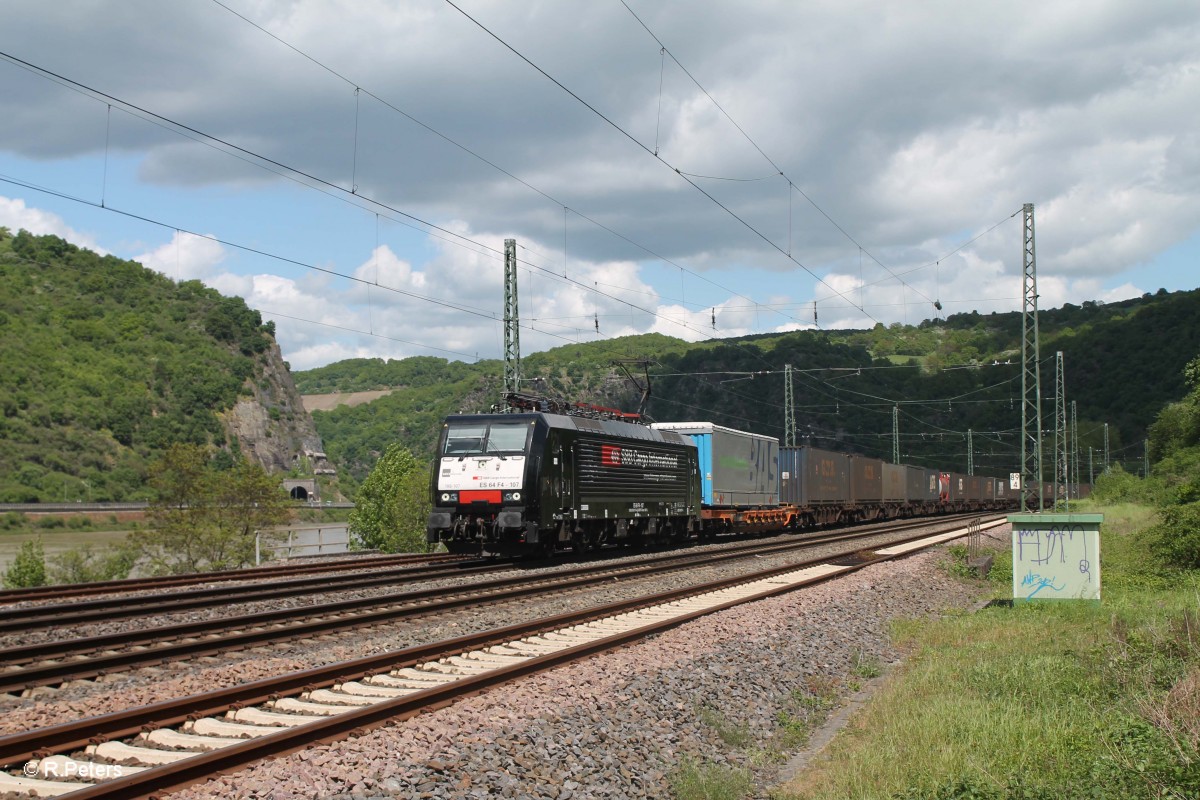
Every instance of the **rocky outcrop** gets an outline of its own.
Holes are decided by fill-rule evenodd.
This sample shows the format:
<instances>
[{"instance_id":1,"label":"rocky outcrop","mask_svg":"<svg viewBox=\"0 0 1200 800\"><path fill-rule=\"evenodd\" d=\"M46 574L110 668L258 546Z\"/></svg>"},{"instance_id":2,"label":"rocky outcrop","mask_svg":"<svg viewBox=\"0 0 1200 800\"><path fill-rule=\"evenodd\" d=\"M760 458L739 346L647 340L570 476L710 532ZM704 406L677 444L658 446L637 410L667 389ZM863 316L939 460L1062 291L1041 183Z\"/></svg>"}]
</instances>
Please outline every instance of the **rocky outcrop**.
<instances>
[{"instance_id":1,"label":"rocky outcrop","mask_svg":"<svg viewBox=\"0 0 1200 800\"><path fill-rule=\"evenodd\" d=\"M233 408L221 415L230 443L236 441L243 454L258 461L266 469L273 472L285 471L307 463L305 471L318 474L332 474L336 472L327 461L321 439L296 387L277 344L272 344L263 358L261 371L253 385L248 387L253 393L251 397L241 396Z\"/></svg>"}]
</instances>

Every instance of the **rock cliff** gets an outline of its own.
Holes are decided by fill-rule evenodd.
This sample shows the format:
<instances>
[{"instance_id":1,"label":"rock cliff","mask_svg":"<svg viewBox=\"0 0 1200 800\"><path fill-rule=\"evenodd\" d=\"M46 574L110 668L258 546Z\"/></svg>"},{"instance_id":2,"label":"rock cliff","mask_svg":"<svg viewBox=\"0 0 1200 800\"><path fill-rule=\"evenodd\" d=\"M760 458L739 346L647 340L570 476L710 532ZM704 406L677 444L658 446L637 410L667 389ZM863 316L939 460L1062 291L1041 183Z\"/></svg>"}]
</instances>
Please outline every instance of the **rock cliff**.
<instances>
[{"instance_id":1,"label":"rock cliff","mask_svg":"<svg viewBox=\"0 0 1200 800\"><path fill-rule=\"evenodd\" d=\"M232 408L220 415L231 442L235 440L245 455L258 461L263 467L272 472L285 471L307 462L307 470L320 474L331 474L336 472L327 461L321 439L296 387L278 346L273 343L264 355L261 371L252 387L253 397L241 396Z\"/></svg>"}]
</instances>

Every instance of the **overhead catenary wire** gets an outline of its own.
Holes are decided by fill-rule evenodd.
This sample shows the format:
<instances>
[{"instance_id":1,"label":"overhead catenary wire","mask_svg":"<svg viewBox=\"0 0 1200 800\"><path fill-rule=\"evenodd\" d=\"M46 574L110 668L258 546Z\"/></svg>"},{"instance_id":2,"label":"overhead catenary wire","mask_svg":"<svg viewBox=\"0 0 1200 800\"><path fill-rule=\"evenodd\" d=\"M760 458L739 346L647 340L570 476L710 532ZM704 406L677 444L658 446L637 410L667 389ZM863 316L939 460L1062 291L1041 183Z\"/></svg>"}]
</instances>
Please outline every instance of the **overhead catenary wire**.
<instances>
[{"instance_id":1,"label":"overhead catenary wire","mask_svg":"<svg viewBox=\"0 0 1200 800\"><path fill-rule=\"evenodd\" d=\"M313 325L335 329L417 347L424 349L462 357L474 361L479 361L478 353L472 354L428 345L423 343L350 327L312 319L262 308L255 308L259 313L274 318L284 318ZM82 271L88 267L67 262L53 264L12 253L4 255L5 259L17 261L36 266L49 267L54 266ZM109 280L131 286L137 283L134 279L121 276L109 276ZM182 282L176 277L176 283Z\"/></svg>"},{"instance_id":2,"label":"overhead catenary wire","mask_svg":"<svg viewBox=\"0 0 1200 800\"><path fill-rule=\"evenodd\" d=\"M392 110L433 135L520 184L555 205L564 208L564 239L566 232L566 216L569 211L594 226L618 238L663 263L676 267L724 292L752 301L754 300L666 257L558 199L479 153L405 111L396 105L364 88L360 84L225 4L222 0L211 0L217 5L322 69ZM566 244L564 240L564 264L566 256ZM792 318L781 312L781 316Z\"/></svg>"},{"instance_id":3,"label":"overhead catenary wire","mask_svg":"<svg viewBox=\"0 0 1200 800\"><path fill-rule=\"evenodd\" d=\"M789 244L787 255L791 256L790 231L791 216L790 193L793 188L858 249L860 261L860 303L857 307L865 313L865 308L861 300L862 283L861 270L861 258L864 253L903 285L907 285L940 310L940 299L932 299L915 287L905 282L903 276L925 269L942 261L983 237L1021 212L1019 208L981 233L931 262L898 274L881 261L835 220L811 197L799 187L692 74L630 6L625 0L619 0L626 9L660 47L700 90L738 131L789 184ZM837 296L846 297L838 291Z\"/></svg>"},{"instance_id":4,"label":"overhead catenary wire","mask_svg":"<svg viewBox=\"0 0 1200 800\"><path fill-rule=\"evenodd\" d=\"M309 173L174 120L1 51L0 57L24 69L70 87L79 93L107 103L125 107L121 110L132 109L149 121L210 146L215 143L232 150L219 150L284 177L300 176L321 185L316 186L300 181L305 185L328 194L349 194L425 226L429 229L445 233L456 241L468 243L483 253L501 257L502 253L496 248L422 219L392 206L359 193L353 194L343 187ZM191 231L179 226L172 225L128 211L118 211L122 215L165 227L175 228L189 234L211 239L220 243L296 265L358 280L359 279L282 256ZM11 177L4 177L6 182L106 210L116 210L88 200ZM713 338L694 326L645 308L637 307L641 311L666 322L680 326L706 338ZM597 291L581 282L566 279L586 291ZM628 301L600 292L603 296L628 304ZM531 265L550 274L554 273L537 265ZM481 312L482 316L494 318L494 314ZM403 221L389 217L401 224L408 224ZM565 341L577 342L558 336Z\"/></svg>"},{"instance_id":5,"label":"overhead catenary wire","mask_svg":"<svg viewBox=\"0 0 1200 800\"><path fill-rule=\"evenodd\" d=\"M357 197L361 197L372 204L401 215L418 223L423 226L422 230L427 234L436 235L431 232L436 231L445 234L448 241L454 241L459 240L469 244L489 251L498 254L498 251L480 242L475 241L456 233L419 218L376 200L362 195L357 192L357 183L356 179L357 163L357 143L358 135L357 131L358 121L358 109L357 105L359 95L365 90L347 78L331 68L319 62L283 40L244 17L244 16L233 11L223 4L219 3L219 0L213 0L223 7L256 27L279 41L283 44L305 57L344 80L355 89L356 105L356 115L355 124L356 128L355 137L355 145L354 164L352 168L352 176L351 187L348 192ZM210 139L221 144L224 148L231 148L254 159L249 163L253 163L261 167L265 165L263 163L275 165L284 171L275 173L294 179L294 176L288 175L287 172L294 172L308 180L322 183L334 190L346 191L345 189L309 173L304 172L277 161L264 157L259 154L252 152L226 141L195 130L174 120L157 115L145 109L129 104L131 108L136 109L141 115L149 114L167 124L173 129L188 136L190 131L196 135L190 137L209 145L212 146L211 142L205 140ZM11 61L37 72L51 77L61 83L65 80L69 80L36 66L20 60L9 57ZM86 87L76 82L69 82L75 84L71 88L87 96L100 95L116 99L90 87ZM671 318L665 317L649 310L641 309L646 313L651 315L685 327L689 327L687 324ZM729 291L728 289L687 269L689 273L705 279L710 283L724 290ZM494 164L479 156L475 153L463 147L463 150L470 153L474 156L480 158L495 168L503 170ZM405 114L405 116L411 119L417 124L419 124L437 134L438 132L427 126L409 115ZM549 196L532 186L521 180L521 182L530 188L549 198ZM387 105L395 110L399 113L404 114L404 112L389 103ZM237 152L231 152L228 150L221 151L242 158ZM589 288L585 285L577 284L586 290ZM316 186L306 183L311 188L321 188ZM506 172L514 179L520 181L520 179ZM651 251L646 251L652 255L661 258ZM636 245L637 243L622 237L626 240ZM755 303L755 308L764 304ZM395 220L403 224L409 224L399 220ZM370 95L376 99L381 99L374 95ZM686 268L680 266L681 272ZM611 230L602 225L600 227ZM455 239L450 239L447 237L455 237ZM80 90L86 88L86 92ZM596 224L594 220L588 220ZM666 263L673 263L666 260ZM86 93L91 91L91 95ZM111 112L111 102L109 108ZM244 157L243 160L248 160ZM375 211L378 215L378 210ZM386 101L379 101L386 103ZM437 238L444 238L440 236ZM438 133L445 138L442 134Z\"/></svg>"},{"instance_id":6,"label":"overhead catenary wire","mask_svg":"<svg viewBox=\"0 0 1200 800\"><path fill-rule=\"evenodd\" d=\"M500 250L428 221L383 202L349 190L328 180L291 166L132 103L22 59L6 52L0 51L0 58L20 68L64 86L98 102L114 105L127 113L257 167L365 210L376 212L383 209L402 218L390 217L394 222L411 227L407 220L422 226L415 229L437 238L484 249L497 255L502 255ZM357 199L370 203L372 208L364 207Z\"/></svg>"},{"instance_id":7,"label":"overhead catenary wire","mask_svg":"<svg viewBox=\"0 0 1200 800\"><path fill-rule=\"evenodd\" d=\"M951 256L990 233L1022 212L1019 208L974 237L933 260L921 265L906 269L893 276L901 279L912 274L937 265ZM867 283L862 282L860 269L860 292L867 287L890 282L891 277L882 278L878 280ZM959 304L964 301L943 300L943 305L952 303ZM1019 298L994 298L1000 300L1017 299ZM870 307L877 307L881 304L875 303ZM966 302L981 302L979 301L965 301Z\"/></svg>"},{"instance_id":8,"label":"overhead catenary wire","mask_svg":"<svg viewBox=\"0 0 1200 800\"><path fill-rule=\"evenodd\" d=\"M229 242L225 242L221 240L217 239L216 241L221 241L222 243L241 248L242 249L246 249L252 252L258 252L262 255L273 257L278 257L273 254L262 251L256 251L252 248L246 248L236 244ZM147 221L154 221L144 217L139 217L139 215L130 214L127 212L119 212L125 214L128 216L132 216L137 217L143 219ZM468 241L472 241L472 243L478 246L486 248L487 246L481 243L477 242L473 242L472 240L466 239L466 237L460 237ZM658 317L661 316L655 313L655 312L644 309L639 309L647 313L653 316ZM202 236L202 234L197 234L190 231L184 231L192 235ZM353 279L352 276L341 275L340 273L331 273L334 274L338 274L342 276L340 277L345 277ZM282 259L285 260L290 261L294 263L300 264L302 262L297 262L291 259ZM412 219L417 219L423 224L430 224L426 222L417 218ZM352 184L351 193L354 193L355 186ZM627 301L622 300L618 299L618 302L620 302L628 304ZM281 164L279 165L286 169L292 169ZM421 297L412 293L406 293L416 297ZM313 268L309 265L301 264L308 268ZM494 319L495 315L491 313L490 318ZM314 177L306 174L306 177ZM257 154L254 154L256 158L261 156L257 156ZM205 237L207 238L211 238L215 239L215 237ZM583 285L576 282L578 286L579 285ZM242 151L248 153L250 151ZM280 162L272 162L278 164ZM634 306L630 305L631 309ZM162 222L157 224L163 224ZM328 271L327 269L322 271ZM389 286L384 288L390 288ZM684 324L682 323L676 323L679 324ZM340 188L339 186L335 188ZM721 204L718 202L719 206ZM537 267L540 269L542 267ZM612 295L607 295L610 297ZM558 338L563 338L562 336ZM668 320L671 321L675 320ZM306 173L301 173L304 174ZM321 179L316 179L319 180ZM376 201L371 201L374 202ZM402 213L404 212L399 212ZM410 215L405 215L408 216ZM618 298L613 298L616 299Z\"/></svg>"},{"instance_id":9,"label":"overhead catenary wire","mask_svg":"<svg viewBox=\"0 0 1200 800\"><path fill-rule=\"evenodd\" d=\"M577 93L571 89L451 0L443 0L450 6L537 72L553 83L634 144L672 170L691 186L757 237L784 256L838 296L849 301L847 297L809 267L794 257L740 215L670 163ZM878 322L868 314L872 321Z\"/></svg>"},{"instance_id":10,"label":"overhead catenary wire","mask_svg":"<svg viewBox=\"0 0 1200 800\"><path fill-rule=\"evenodd\" d=\"M625 0L619 1L647 33L713 104L721 113L771 166L777 175L782 176L787 182L790 190L794 189L850 242L856 246L861 254L865 253L869 258L904 284L902 278L867 249L810 196L800 188L766 152L682 63L649 26L629 5ZM931 303L936 302L917 288L909 285L911 289ZM836 294L845 298L843 294L835 290ZM790 258L790 245L787 253Z\"/></svg>"},{"instance_id":11,"label":"overhead catenary wire","mask_svg":"<svg viewBox=\"0 0 1200 800\"><path fill-rule=\"evenodd\" d=\"M414 215L360 193L356 194L330 181L260 154L167 117L36 65L0 50L0 57L21 68L63 85L85 96L104 102L124 107L127 112L131 109L146 120L211 147L220 143L218 150L281 176L296 180L298 176L318 184L314 185L298 180L301 184L334 196L349 195L354 198L360 198L376 206L375 213L379 213L378 208L385 209L434 230L447 234L454 243L464 242L478 248L480 252L500 258L502 254L498 249L422 219ZM680 326L710 340L715 338L687 323L662 315L657 312L630 304L625 300L601 292L605 296L636 308L652 317ZM61 197L70 200L90 205L97 205L90 201L23 181L9 178L8 182ZM165 223L125 211L120 211L125 216L165 226ZM272 257L301 266L309 266L295 260L262 251L260 255ZM206 237L254 253L254 248L229 243L210 236ZM597 291L585 284L562 276L567 280L586 291ZM528 262L536 268L552 275L553 271ZM401 224L408 225L404 220L388 217ZM204 235L180 228L190 234L200 236ZM342 198L354 205L359 205L352 200ZM565 341L576 342L557 335ZM426 234L430 231L422 229Z\"/></svg>"},{"instance_id":12,"label":"overhead catenary wire","mask_svg":"<svg viewBox=\"0 0 1200 800\"><path fill-rule=\"evenodd\" d=\"M367 286L372 285L369 280L253 247L211 235L198 233L181 226L117 208L111 205L102 207L97 203L6 176L0 174L0 182L6 183L41 192L66 200L89 206L163 228L202 238L242 251L343 279ZM422 301L497 322L501 321L495 312L489 312L416 293L383 284L375 284L381 289ZM552 334L547 334L576 345L580 342Z\"/></svg>"}]
</instances>

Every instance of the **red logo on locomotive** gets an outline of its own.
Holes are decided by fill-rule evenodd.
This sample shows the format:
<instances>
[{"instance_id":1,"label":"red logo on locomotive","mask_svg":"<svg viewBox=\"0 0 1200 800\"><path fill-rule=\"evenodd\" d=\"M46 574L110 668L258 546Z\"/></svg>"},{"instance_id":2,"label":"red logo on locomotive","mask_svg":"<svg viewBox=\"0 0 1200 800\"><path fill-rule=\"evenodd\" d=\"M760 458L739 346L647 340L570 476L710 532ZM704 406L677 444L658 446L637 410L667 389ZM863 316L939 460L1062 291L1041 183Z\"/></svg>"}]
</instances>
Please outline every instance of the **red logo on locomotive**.
<instances>
[{"instance_id":1,"label":"red logo on locomotive","mask_svg":"<svg viewBox=\"0 0 1200 800\"><path fill-rule=\"evenodd\" d=\"M601 445L601 463L605 466L622 466L621 447L610 445Z\"/></svg>"}]
</instances>

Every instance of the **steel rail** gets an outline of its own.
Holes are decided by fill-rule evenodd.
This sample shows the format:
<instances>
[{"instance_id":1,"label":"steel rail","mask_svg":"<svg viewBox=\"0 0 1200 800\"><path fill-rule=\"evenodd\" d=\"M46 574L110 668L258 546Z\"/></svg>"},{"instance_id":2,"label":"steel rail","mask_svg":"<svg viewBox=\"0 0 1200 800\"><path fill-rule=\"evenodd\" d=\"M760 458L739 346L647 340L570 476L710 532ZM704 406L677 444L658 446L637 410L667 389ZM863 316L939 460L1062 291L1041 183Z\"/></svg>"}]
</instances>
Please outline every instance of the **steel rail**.
<instances>
[{"instance_id":1,"label":"steel rail","mask_svg":"<svg viewBox=\"0 0 1200 800\"><path fill-rule=\"evenodd\" d=\"M812 539L742 545L717 552L676 554L636 563L575 568L532 578L522 576L474 583L459 587L437 587L395 594L336 602L317 607L289 608L231 618L144 629L81 640L64 640L8 649L2 659L9 664L64 659L57 663L39 663L0 672L0 692L16 693L44 686L101 676L128 669L333 632L356 629L407 618L422 617L473 606L484 605L620 579L630 579L702 565L706 566L764 554L771 555L826 543L853 540L914 527L932 527L925 520L918 525L909 523L884 531L857 532ZM298 612L323 618L277 627L263 627L295 619ZM141 643L147 648L111 653L98 651ZM360 609L375 609L349 617L348 613ZM186 637L192 640L153 645ZM391 602L394 608L377 608ZM81 661L78 656L94 653Z\"/></svg>"},{"instance_id":2,"label":"steel rail","mask_svg":"<svg viewBox=\"0 0 1200 800\"><path fill-rule=\"evenodd\" d=\"M87 744L112 740L308 690L325 687L448 656L718 590L845 558L854 560L842 570L774 588L525 661L442 686L383 701L168 764L81 788L66 795L75 800L137 798L195 783L259 759L298 751L320 741L330 741L448 704L461 697L629 643L717 611L824 582L877 563L906 556L917 550L885 555L849 550L838 556L813 559L748 575L677 589L425 645L321 667L220 690L62 724L0 738L0 763L9 768L30 758L71 751ZM892 545L936 537L926 533L906 537Z\"/></svg>"},{"instance_id":3,"label":"steel rail","mask_svg":"<svg viewBox=\"0 0 1200 800\"><path fill-rule=\"evenodd\" d=\"M460 561L424 566L402 566L374 572L315 576L240 587L221 586L191 589L167 595L127 595L68 603L40 605L0 610L0 634L22 631L39 625L58 627L141 616L152 616L201 608L333 592L454 576L484 574L511 568L513 562L508 560L481 562L477 559L468 562Z\"/></svg>"},{"instance_id":4,"label":"steel rail","mask_svg":"<svg viewBox=\"0 0 1200 800\"><path fill-rule=\"evenodd\" d=\"M301 578L288 581L276 581L264 586L247 585L241 595L231 594L231 587L212 587L192 589L167 595L139 595L103 598L73 602L0 609L0 634L19 632L31 627L48 624L58 627L84 623L105 622L126 617L154 615L209 606L208 599L215 598L226 604L296 596L309 588L317 589L313 593L325 593L332 590L355 589L391 583L391 576L420 580L441 575L462 575L485 574L517 563L514 559L488 560L455 558L448 563L429 565L424 572L416 568L406 567L367 573L352 573L338 577ZM910 520L906 524L921 525L919 520ZM952 517L919 519L956 519L958 515ZM879 525L869 530L877 530L887 525Z\"/></svg>"},{"instance_id":5,"label":"steel rail","mask_svg":"<svg viewBox=\"0 0 1200 800\"><path fill-rule=\"evenodd\" d=\"M267 577L368 569L411 563L437 563L456 560L472 560L468 557L445 554L407 554L385 555L376 554L355 556L298 564L290 563L236 569L143 578L130 578L82 583L0 590L0 602L5 604L29 601L122 592L132 592L197 584L238 581L250 581Z\"/></svg>"}]
</instances>

